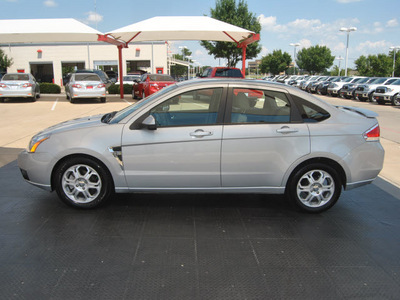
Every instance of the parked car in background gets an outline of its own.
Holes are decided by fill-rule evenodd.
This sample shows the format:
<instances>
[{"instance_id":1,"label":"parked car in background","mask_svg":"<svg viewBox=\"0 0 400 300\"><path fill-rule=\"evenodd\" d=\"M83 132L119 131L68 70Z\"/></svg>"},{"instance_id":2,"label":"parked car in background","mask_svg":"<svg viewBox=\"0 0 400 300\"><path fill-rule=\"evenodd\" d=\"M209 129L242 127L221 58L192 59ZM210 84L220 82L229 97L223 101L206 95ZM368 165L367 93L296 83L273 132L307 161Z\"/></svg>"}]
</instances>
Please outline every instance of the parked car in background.
<instances>
[{"instance_id":1,"label":"parked car in background","mask_svg":"<svg viewBox=\"0 0 400 300\"><path fill-rule=\"evenodd\" d=\"M397 105L397 102L398 96L400 92L400 79L398 79L389 84L390 85L378 86L376 89L373 95L373 97L376 101L378 104L383 105L386 103L390 103L393 105Z\"/></svg>"},{"instance_id":2,"label":"parked car in background","mask_svg":"<svg viewBox=\"0 0 400 300\"><path fill-rule=\"evenodd\" d=\"M65 87L66 98L70 100L71 103L75 103L77 98L98 98L101 102L106 103L106 87L98 75L94 73L72 73L69 81Z\"/></svg>"},{"instance_id":3,"label":"parked car in background","mask_svg":"<svg viewBox=\"0 0 400 300\"><path fill-rule=\"evenodd\" d=\"M337 96L340 94L340 91L344 84L350 83L357 79L358 78L363 78L358 76L359 77L349 77L337 82L333 82L330 84L329 85L327 90L327 94L330 96L336 97Z\"/></svg>"},{"instance_id":4,"label":"parked car in background","mask_svg":"<svg viewBox=\"0 0 400 300\"><path fill-rule=\"evenodd\" d=\"M40 86L32 74L28 73L7 73L1 78L0 83L0 102L4 102L6 98L26 98L33 102L38 98L40 98Z\"/></svg>"},{"instance_id":5,"label":"parked car in background","mask_svg":"<svg viewBox=\"0 0 400 300\"><path fill-rule=\"evenodd\" d=\"M132 85L139 81L140 81L141 75L127 75L123 76L123 84L128 84ZM118 79L116 83L118 85L120 84Z\"/></svg>"},{"instance_id":6,"label":"parked car in background","mask_svg":"<svg viewBox=\"0 0 400 300\"><path fill-rule=\"evenodd\" d=\"M114 72L116 71L108 70L110 71L105 71L105 72L112 83L116 83L118 79L118 73Z\"/></svg>"},{"instance_id":7,"label":"parked car in background","mask_svg":"<svg viewBox=\"0 0 400 300\"><path fill-rule=\"evenodd\" d=\"M73 73L94 73L98 75L103 83L105 84L106 88L107 89L112 83L108 76L104 71L96 69L88 69L90 70L84 69L80 69L82 70L77 70Z\"/></svg>"},{"instance_id":8,"label":"parked car in background","mask_svg":"<svg viewBox=\"0 0 400 300\"><path fill-rule=\"evenodd\" d=\"M150 74L146 73L141 76L140 81L134 83L132 91L132 99L141 99L145 98L150 95L157 92L167 86L176 82L170 75L162 74Z\"/></svg>"},{"instance_id":9,"label":"parked car in background","mask_svg":"<svg viewBox=\"0 0 400 300\"><path fill-rule=\"evenodd\" d=\"M325 80L326 80L330 77L326 76L319 76L314 80L309 82L306 88L306 91L310 93L316 93L316 91L318 84Z\"/></svg>"},{"instance_id":10,"label":"parked car in background","mask_svg":"<svg viewBox=\"0 0 400 300\"><path fill-rule=\"evenodd\" d=\"M364 78L358 78L349 83L343 85L342 88L341 88L338 96L342 98L349 99L355 99L355 91L359 83L360 84L366 83L372 79L367 77L366 77Z\"/></svg>"},{"instance_id":11,"label":"parked car in background","mask_svg":"<svg viewBox=\"0 0 400 300\"><path fill-rule=\"evenodd\" d=\"M262 193L285 194L301 209L308 212L320 212L331 208L337 201L343 189L347 190L370 183L376 178L383 166L384 151L379 141L380 132L376 113L369 110L349 107L335 107L311 95L292 87L259 80L220 79L216 80L194 80L173 84L152 95L120 111L67 121L44 130L32 138L27 149L18 155L18 164L23 178L32 184L47 190L56 190L61 200L70 205L82 208L93 208L113 199L113 193L137 192L168 193ZM195 91L210 90L209 97L202 97L201 101L194 99ZM256 106L249 105L250 93L258 94Z\"/></svg>"},{"instance_id":12,"label":"parked car in background","mask_svg":"<svg viewBox=\"0 0 400 300\"><path fill-rule=\"evenodd\" d=\"M319 82L316 88L316 93L320 95L327 95L327 90L330 83L342 81L343 77L333 76L323 81Z\"/></svg>"},{"instance_id":13,"label":"parked car in background","mask_svg":"<svg viewBox=\"0 0 400 300\"><path fill-rule=\"evenodd\" d=\"M375 102L375 99L373 98L373 94L378 86L387 85L389 85L396 80L400 78L386 77L379 77L381 78L377 78L373 81L368 83L358 85L355 91L355 98L362 102L366 101Z\"/></svg>"},{"instance_id":14,"label":"parked car in background","mask_svg":"<svg viewBox=\"0 0 400 300\"><path fill-rule=\"evenodd\" d=\"M227 78L244 78L244 76L241 71L241 70L237 68L225 67L215 67L211 68L206 68L200 76L200 78L222 78L220 77Z\"/></svg>"}]
</instances>

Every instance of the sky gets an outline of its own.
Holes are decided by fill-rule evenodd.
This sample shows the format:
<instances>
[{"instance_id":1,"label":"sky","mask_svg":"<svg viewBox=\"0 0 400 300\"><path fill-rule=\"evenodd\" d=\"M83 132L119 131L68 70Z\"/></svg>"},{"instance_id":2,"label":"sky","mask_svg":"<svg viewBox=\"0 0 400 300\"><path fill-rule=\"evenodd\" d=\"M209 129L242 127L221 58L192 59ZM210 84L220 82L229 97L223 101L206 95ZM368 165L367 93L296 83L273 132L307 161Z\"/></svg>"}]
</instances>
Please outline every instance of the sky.
<instances>
[{"instance_id":1,"label":"sky","mask_svg":"<svg viewBox=\"0 0 400 300\"><path fill-rule=\"evenodd\" d=\"M260 59L275 50L281 50L293 56L294 48L290 43L300 43L296 51L316 45L327 46L335 57L346 57L346 33L339 31L343 27L356 27L357 31L350 33L348 52L348 67L354 67L354 60L363 55L389 53L391 46L400 46L400 0L250 0L246 0L249 11L255 14L262 26L260 34L260 42L262 46L262 51L256 59ZM0 0L0 19L74 18L104 33L156 16L210 16L210 9L215 7L216 0L153 0L149 1L121 0ZM186 46L192 53L192 59L203 65L216 66L226 64L224 60L212 58L198 41L170 41L172 53L180 53L179 46ZM344 60L335 59L334 64L344 66Z\"/></svg>"}]
</instances>

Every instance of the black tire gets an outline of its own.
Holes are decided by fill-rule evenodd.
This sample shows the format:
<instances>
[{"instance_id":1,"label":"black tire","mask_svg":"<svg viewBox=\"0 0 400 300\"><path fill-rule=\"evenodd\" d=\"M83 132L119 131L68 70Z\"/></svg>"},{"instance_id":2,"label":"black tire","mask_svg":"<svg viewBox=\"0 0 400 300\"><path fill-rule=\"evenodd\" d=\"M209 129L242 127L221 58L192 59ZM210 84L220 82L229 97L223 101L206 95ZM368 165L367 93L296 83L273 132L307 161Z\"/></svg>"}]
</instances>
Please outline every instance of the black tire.
<instances>
[{"instance_id":1,"label":"black tire","mask_svg":"<svg viewBox=\"0 0 400 300\"><path fill-rule=\"evenodd\" d=\"M368 97L369 102L374 103L376 103L376 101L373 97L373 92L369 94Z\"/></svg>"},{"instance_id":2,"label":"black tire","mask_svg":"<svg viewBox=\"0 0 400 300\"><path fill-rule=\"evenodd\" d=\"M71 103L76 103L76 100L70 96L70 100L69 98L70 102Z\"/></svg>"},{"instance_id":3,"label":"black tire","mask_svg":"<svg viewBox=\"0 0 400 300\"><path fill-rule=\"evenodd\" d=\"M54 173L55 178L54 179L55 188L60 199L68 205L75 207L88 209L98 207L102 205L111 198L114 190L111 176L105 166L93 159L85 157L74 157L62 162Z\"/></svg>"},{"instance_id":4,"label":"black tire","mask_svg":"<svg viewBox=\"0 0 400 300\"><path fill-rule=\"evenodd\" d=\"M396 94L392 97L391 104L394 106L399 106L400 104L399 99L398 101L397 96L400 94Z\"/></svg>"},{"instance_id":5,"label":"black tire","mask_svg":"<svg viewBox=\"0 0 400 300\"><path fill-rule=\"evenodd\" d=\"M336 203L340 196L342 187L342 182L336 170L326 164L316 163L312 163L301 168L293 174L289 180L286 191L287 191L289 198L297 207L303 211L311 213L319 213L332 207ZM321 182L321 178L325 179Z\"/></svg>"},{"instance_id":6,"label":"black tire","mask_svg":"<svg viewBox=\"0 0 400 300\"><path fill-rule=\"evenodd\" d=\"M4 97L0 97L0 103L4 103L5 101Z\"/></svg>"},{"instance_id":7,"label":"black tire","mask_svg":"<svg viewBox=\"0 0 400 300\"><path fill-rule=\"evenodd\" d=\"M32 102L36 102L36 96L35 96L28 98L29 101Z\"/></svg>"},{"instance_id":8,"label":"black tire","mask_svg":"<svg viewBox=\"0 0 400 300\"><path fill-rule=\"evenodd\" d=\"M100 97L100 102L102 103L106 103L106 97L102 97L101 99Z\"/></svg>"}]
</instances>

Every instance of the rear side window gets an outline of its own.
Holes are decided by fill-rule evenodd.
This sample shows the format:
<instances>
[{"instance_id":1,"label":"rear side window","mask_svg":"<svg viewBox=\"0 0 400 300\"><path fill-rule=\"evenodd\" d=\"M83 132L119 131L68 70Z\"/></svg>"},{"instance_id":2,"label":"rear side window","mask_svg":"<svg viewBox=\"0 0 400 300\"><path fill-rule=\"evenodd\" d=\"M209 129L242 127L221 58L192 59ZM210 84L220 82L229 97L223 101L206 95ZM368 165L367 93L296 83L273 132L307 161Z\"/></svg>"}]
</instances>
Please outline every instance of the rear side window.
<instances>
[{"instance_id":1,"label":"rear side window","mask_svg":"<svg viewBox=\"0 0 400 300\"><path fill-rule=\"evenodd\" d=\"M326 111L320 107L314 104L299 97L292 95L293 98L300 113L302 118L305 123L309 123L320 122L329 118L330 114Z\"/></svg>"},{"instance_id":2,"label":"rear side window","mask_svg":"<svg viewBox=\"0 0 400 300\"><path fill-rule=\"evenodd\" d=\"M275 91L248 89L241 89L233 89L232 101L231 122L240 124L253 123L285 123L290 122L291 110L290 103L285 93Z\"/></svg>"},{"instance_id":3,"label":"rear side window","mask_svg":"<svg viewBox=\"0 0 400 300\"><path fill-rule=\"evenodd\" d=\"M171 76L165 75L150 75L149 78L150 76L150 81L175 81Z\"/></svg>"},{"instance_id":4,"label":"rear side window","mask_svg":"<svg viewBox=\"0 0 400 300\"><path fill-rule=\"evenodd\" d=\"M220 68L222 69L216 69L215 76L216 77L229 77L242 78L243 76L240 70L238 69Z\"/></svg>"}]
</instances>

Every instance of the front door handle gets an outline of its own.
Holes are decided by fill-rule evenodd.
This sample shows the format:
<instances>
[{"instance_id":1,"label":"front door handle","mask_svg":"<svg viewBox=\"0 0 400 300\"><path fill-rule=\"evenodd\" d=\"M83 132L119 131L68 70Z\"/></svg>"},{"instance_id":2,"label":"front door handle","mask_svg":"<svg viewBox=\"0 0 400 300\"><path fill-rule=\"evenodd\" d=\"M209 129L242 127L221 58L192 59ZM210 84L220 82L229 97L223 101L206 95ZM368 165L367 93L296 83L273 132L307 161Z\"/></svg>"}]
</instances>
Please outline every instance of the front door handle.
<instances>
[{"instance_id":1,"label":"front door handle","mask_svg":"<svg viewBox=\"0 0 400 300\"><path fill-rule=\"evenodd\" d=\"M196 130L195 132L191 132L190 135L190 136L198 138L201 138L205 136L210 136L214 134L212 132L204 131L200 129Z\"/></svg>"},{"instance_id":2,"label":"front door handle","mask_svg":"<svg viewBox=\"0 0 400 300\"><path fill-rule=\"evenodd\" d=\"M294 128L291 128L287 126L285 126L281 127L282 128L276 130L277 133L280 133L285 134L298 132L298 129Z\"/></svg>"}]
</instances>

